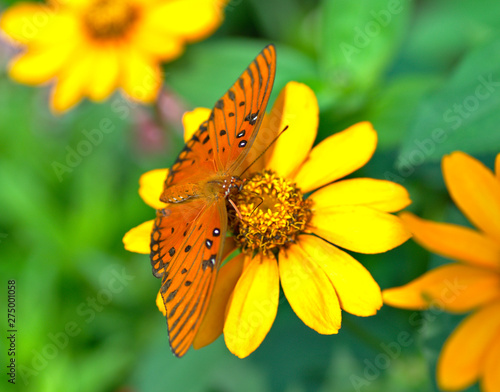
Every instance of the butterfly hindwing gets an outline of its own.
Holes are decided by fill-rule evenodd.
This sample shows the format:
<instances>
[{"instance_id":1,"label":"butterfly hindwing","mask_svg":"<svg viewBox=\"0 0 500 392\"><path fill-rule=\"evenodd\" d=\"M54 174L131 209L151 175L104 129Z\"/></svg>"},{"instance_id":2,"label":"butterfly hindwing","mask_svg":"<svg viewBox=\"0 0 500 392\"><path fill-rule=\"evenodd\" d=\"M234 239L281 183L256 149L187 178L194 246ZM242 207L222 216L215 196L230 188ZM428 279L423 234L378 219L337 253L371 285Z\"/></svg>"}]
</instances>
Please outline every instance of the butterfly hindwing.
<instances>
[{"instance_id":1,"label":"butterfly hindwing","mask_svg":"<svg viewBox=\"0 0 500 392\"><path fill-rule=\"evenodd\" d=\"M161 294L165 305L170 344L175 355L180 356L184 355L191 345L205 313L210 299L218 269L220 264L226 232L227 218L225 199L221 198L208 204L202 199L195 199L186 203L170 205L171 210L190 208L191 213L185 221L176 220L177 213L173 212L166 216L158 216L153 231L153 236L158 238L158 249L162 249L155 260L152 260L154 270L162 274ZM174 223L179 230L180 236L170 233Z\"/></svg>"}]
</instances>

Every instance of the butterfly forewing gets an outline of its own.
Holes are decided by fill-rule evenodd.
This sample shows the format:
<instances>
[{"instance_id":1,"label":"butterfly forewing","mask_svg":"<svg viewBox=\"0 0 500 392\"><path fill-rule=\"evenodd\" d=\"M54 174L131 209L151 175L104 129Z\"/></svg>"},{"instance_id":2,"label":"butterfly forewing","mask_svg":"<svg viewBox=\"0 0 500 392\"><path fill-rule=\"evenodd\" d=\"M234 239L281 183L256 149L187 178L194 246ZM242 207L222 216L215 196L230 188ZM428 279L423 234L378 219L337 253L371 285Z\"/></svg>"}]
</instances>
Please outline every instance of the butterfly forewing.
<instances>
[{"instance_id":1,"label":"butterfly forewing","mask_svg":"<svg viewBox=\"0 0 500 392\"><path fill-rule=\"evenodd\" d=\"M276 53L273 45L269 45L259 54L222 98L217 101L208 120L208 128L211 139L214 139L214 147L216 151L216 162L221 171L228 172L232 175L238 175L237 169L249 152L255 138L264 115L271 92L275 76L276 62Z\"/></svg>"},{"instance_id":2,"label":"butterfly forewing","mask_svg":"<svg viewBox=\"0 0 500 392\"><path fill-rule=\"evenodd\" d=\"M184 183L194 183L210 177L218 172L238 175L237 169L250 150L265 112L274 81L276 66L276 54L274 45L269 45L262 51L240 76L230 89L217 101L207 121L200 124L199 128L188 142L171 169L165 183L166 186Z\"/></svg>"},{"instance_id":3,"label":"butterfly forewing","mask_svg":"<svg viewBox=\"0 0 500 392\"><path fill-rule=\"evenodd\" d=\"M201 124L196 132L187 143L170 170L165 182L165 188L174 184L197 183L211 177L217 172L217 166L215 162L215 152L208 130L208 121Z\"/></svg>"}]
</instances>

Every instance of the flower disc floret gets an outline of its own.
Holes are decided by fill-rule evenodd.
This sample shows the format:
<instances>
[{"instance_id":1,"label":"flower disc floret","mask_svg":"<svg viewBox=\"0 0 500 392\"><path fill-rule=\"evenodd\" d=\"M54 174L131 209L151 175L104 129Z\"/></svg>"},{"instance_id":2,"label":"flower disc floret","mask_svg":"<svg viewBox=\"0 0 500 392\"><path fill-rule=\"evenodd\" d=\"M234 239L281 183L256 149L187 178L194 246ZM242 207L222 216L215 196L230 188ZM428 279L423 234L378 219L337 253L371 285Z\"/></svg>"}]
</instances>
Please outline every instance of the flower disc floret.
<instances>
[{"instance_id":1,"label":"flower disc floret","mask_svg":"<svg viewBox=\"0 0 500 392\"><path fill-rule=\"evenodd\" d=\"M106 0L97 0L90 5L84 18L84 24L86 29L91 37L98 40L115 39L123 37L127 34L137 19L139 10L128 1Z\"/></svg>"},{"instance_id":2,"label":"flower disc floret","mask_svg":"<svg viewBox=\"0 0 500 392\"><path fill-rule=\"evenodd\" d=\"M299 233L303 232L312 215L311 209L312 201L303 198L301 190L292 182L279 176L271 170L254 173L244 184L241 190L236 197L236 206L239 212L232 215L231 220L237 242L241 245L244 252L258 251L265 254L273 249L284 246L295 241Z\"/></svg>"}]
</instances>

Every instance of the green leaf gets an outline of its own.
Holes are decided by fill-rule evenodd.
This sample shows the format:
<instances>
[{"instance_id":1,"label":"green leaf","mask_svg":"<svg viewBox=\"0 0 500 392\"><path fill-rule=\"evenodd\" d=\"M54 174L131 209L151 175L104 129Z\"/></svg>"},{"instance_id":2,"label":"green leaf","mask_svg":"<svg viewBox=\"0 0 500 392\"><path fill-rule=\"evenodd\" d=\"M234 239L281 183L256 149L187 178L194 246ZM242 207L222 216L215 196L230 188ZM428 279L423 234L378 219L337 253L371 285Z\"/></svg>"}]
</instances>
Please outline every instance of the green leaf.
<instances>
[{"instance_id":1,"label":"green leaf","mask_svg":"<svg viewBox=\"0 0 500 392\"><path fill-rule=\"evenodd\" d=\"M497 40L472 52L463 60L449 80L437 91L420 105L416 118L404 142L401 154L398 160L398 167L409 162L415 167L427 161L439 160L443 155L456 150L462 150L471 154L494 153L500 151L500 132L498 128L500 121L500 70L497 66L500 62L500 41Z\"/></svg>"},{"instance_id":2,"label":"green leaf","mask_svg":"<svg viewBox=\"0 0 500 392\"><path fill-rule=\"evenodd\" d=\"M216 100L220 98L263 48L271 42L243 39L222 39L217 41L209 41L190 47L184 57L168 68L166 76L166 84L185 99L191 107L212 107ZM302 53L283 45L277 45L277 66L276 79L271 99L271 103L287 81L293 80L301 82L306 82L311 79L317 79L315 68L313 61Z\"/></svg>"},{"instance_id":3,"label":"green leaf","mask_svg":"<svg viewBox=\"0 0 500 392\"><path fill-rule=\"evenodd\" d=\"M412 2L404 0L364 0L355 2L346 0L324 0L323 5L323 14L319 51L318 55L323 79L328 81L327 90L323 94L330 94L333 103L342 99L342 105L356 107L362 102L361 98L368 89L372 88L380 78L393 58L408 23Z\"/></svg>"},{"instance_id":4,"label":"green leaf","mask_svg":"<svg viewBox=\"0 0 500 392\"><path fill-rule=\"evenodd\" d=\"M364 112L358 116L372 122L378 134L378 148L385 149L396 147L401 141L416 114L417 110L415 103L420 101L425 94L436 87L439 81L438 77L430 76L413 75L411 76L402 76L394 79L387 85L383 87L379 93L372 97L370 104Z\"/></svg>"},{"instance_id":5,"label":"green leaf","mask_svg":"<svg viewBox=\"0 0 500 392\"><path fill-rule=\"evenodd\" d=\"M403 47L403 56L409 64L418 68L447 71L464 52L487 42L497 35L500 29L500 9L496 0L486 0L481 2L481 7L477 6L477 0L448 0L444 1L429 1L421 6L412 30ZM449 8L453 7L452 13Z\"/></svg>"}]
</instances>

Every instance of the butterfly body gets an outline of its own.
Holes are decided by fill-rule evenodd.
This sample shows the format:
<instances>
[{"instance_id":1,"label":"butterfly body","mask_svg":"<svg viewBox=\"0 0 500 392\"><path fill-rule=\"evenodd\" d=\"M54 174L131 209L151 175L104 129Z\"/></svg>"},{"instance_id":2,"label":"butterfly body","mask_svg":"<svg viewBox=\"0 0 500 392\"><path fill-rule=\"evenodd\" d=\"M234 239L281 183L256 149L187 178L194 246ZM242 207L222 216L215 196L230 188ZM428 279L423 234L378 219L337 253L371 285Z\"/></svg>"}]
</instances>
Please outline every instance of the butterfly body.
<instances>
[{"instance_id":1,"label":"butterfly body","mask_svg":"<svg viewBox=\"0 0 500 392\"><path fill-rule=\"evenodd\" d=\"M167 186L159 199L166 203L184 203L196 198L204 198L215 201L221 198L227 198L231 191L238 189L242 182L238 177L227 175L218 175L210 179L196 183Z\"/></svg>"},{"instance_id":2,"label":"butterfly body","mask_svg":"<svg viewBox=\"0 0 500 392\"><path fill-rule=\"evenodd\" d=\"M258 55L221 99L217 101L210 115L187 142L165 179L163 192L159 200L168 204L157 212L151 236L151 263L154 276L162 280L160 293L165 306L170 346L176 356L183 356L192 344L207 310L222 257L227 228L227 217L226 200L241 187L242 181L238 178L242 171L241 166L249 152L263 118L274 80L276 64L275 46L269 45Z\"/></svg>"}]
</instances>

